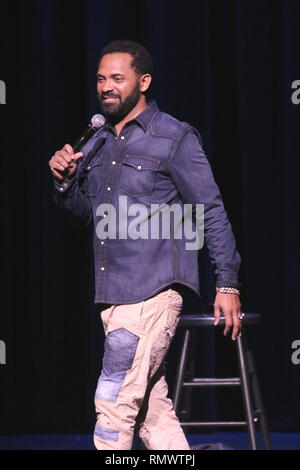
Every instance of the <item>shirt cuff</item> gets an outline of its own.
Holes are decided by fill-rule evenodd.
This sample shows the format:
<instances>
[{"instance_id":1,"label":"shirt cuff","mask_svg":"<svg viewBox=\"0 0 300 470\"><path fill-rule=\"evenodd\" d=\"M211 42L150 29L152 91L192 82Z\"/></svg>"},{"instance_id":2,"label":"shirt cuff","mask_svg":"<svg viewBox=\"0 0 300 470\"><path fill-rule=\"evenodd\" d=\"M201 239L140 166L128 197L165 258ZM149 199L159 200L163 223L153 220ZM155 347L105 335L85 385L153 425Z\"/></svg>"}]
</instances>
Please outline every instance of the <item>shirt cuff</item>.
<instances>
[{"instance_id":1,"label":"shirt cuff","mask_svg":"<svg viewBox=\"0 0 300 470\"><path fill-rule=\"evenodd\" d=\"M56 190L60 193L63 193L70 189L73 185L75 181L75 178L72 178L70 181L66 182L60 183L56 180L54 180L54 186Z\"/></svg>"},{"instance_id":2,"label":"shirt cuff","mask_svg":"<svg viewBox=\"0 0 300 470\"><path fill-rule=\"evenodd\" d=\"M216 287L231 287L235 288L240 289L242 285L238 281L236 277L232 276L232 278L231 278L228 276L226 276L226 280L223 276L218 276L216 283Z\"/></svg>"}]
</instances>

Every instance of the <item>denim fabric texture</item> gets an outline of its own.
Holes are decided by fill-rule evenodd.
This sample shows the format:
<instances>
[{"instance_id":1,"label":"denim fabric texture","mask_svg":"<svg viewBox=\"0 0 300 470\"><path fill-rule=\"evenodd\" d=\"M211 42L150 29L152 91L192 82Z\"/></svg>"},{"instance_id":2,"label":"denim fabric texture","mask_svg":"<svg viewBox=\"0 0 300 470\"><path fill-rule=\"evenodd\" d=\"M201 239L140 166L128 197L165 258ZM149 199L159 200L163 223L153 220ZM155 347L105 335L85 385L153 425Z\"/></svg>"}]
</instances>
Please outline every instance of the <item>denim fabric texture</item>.
<instances>
[{"instance_id":1,"label":"denim fabric texture","mask_svg":"<svg viewBox=\"0 0 300 470\"><path fill-rule=\"evenodd\" d=\"M118 440L118 435L119 435L118 431L107 429L103 427L96 425L95 427L94 434L96 438L99 438L108 441L113 441L117 442Z\"/></svg>"},{"instance_id":2,"label":"denim fabric texture","mask_svg":"<svg viewBox=\"0 0 300 470\"><path fill-rule=\"evenodd\" d=\"M141 219L141 224L148 224L154 216L152 210L153 204L178 204L182 207L186 204L193 204L193 228L197 224L196 204L204 204L204 230L205 240L215 271L217 286L239 287L238 276L240 257L236 249L235 240L223 204L220 192L214 180L210 165L202 147L200 134L195 128L160 111L155 101L150 101L147 108L138 116L124 126L119 136L116 136L113 128L106 123L82 149L84 155L78 166L76 174L69 183L62 185L55 183L54 198L56 202L63 210L80 218L85 225L94 225L95 303L114 304L123 304L134 303L149 298L174 282L187 286L199 295L198 250L186 250L187 237L176 239L174 235L175 227L171 226L170 238L125 239L120 236L120 225L117 217L116 238L100 239L97 233L97 225L106 215L98 208L104 204L113 204L117 214L121 211L119 196L125 196L128 207L135 203L143 204L147 211L147 216ZM132 217L128 216L128 226Z\"/></svg>"},{"instance_id":3,"label":"denim fabric texture","mask_svg":"<svg viewBox=\"0 0 300 470\"><path fill-rule=\"evenodd\" d=\"M108 333L105 344L105 350L103 360L103 366L101 374L99 378L96 393L97 398L110 401L115 401L124 380L127 370L131 367L135 354L139 338L138 336L124 328L119 328Z\"/></svg>"}]
</instances>

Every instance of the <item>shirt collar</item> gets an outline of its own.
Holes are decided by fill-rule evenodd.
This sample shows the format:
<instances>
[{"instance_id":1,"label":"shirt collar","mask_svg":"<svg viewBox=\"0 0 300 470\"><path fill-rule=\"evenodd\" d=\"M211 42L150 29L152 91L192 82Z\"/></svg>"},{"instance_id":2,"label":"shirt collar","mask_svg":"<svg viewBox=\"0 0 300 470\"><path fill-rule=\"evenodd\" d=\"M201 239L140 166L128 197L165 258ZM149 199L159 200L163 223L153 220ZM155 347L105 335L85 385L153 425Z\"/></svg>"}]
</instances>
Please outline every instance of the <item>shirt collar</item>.
<instances>
[{"instance_id":1,"label":"shirt collar","mask_svg":"<svg viewBox=\"0 0 300 470\"><path fill-rule=\"evenodd\" d=\"M146 132L150 125L155 115L159 112L159 108L155 100L150 100L148 105L146 109L135 118L132 120L140 124L144 131Z\"/></svg>"}]
</instances>

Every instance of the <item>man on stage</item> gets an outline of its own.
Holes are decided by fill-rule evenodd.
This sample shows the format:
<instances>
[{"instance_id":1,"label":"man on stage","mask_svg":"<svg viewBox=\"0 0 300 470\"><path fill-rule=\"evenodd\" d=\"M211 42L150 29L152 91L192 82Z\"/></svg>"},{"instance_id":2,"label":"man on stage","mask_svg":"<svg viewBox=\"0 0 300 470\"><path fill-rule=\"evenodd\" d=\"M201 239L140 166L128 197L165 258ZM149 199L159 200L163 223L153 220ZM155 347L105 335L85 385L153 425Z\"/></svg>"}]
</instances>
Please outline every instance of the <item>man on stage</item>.
<instances>
[{"instance_id":1,"label":"man on stage","mask_svg":"<svg viewBox=\"0 0 300 470\"><path fill-rule=\"evenodd\" d=\"M201 247L202 230L216 274L215 319L217 325L222 311L226 321L224 335L232 329L231 338L235 340L240 331L241 321L238 274L240 258L236 250L234 237L208 161L202 148L200 135L193 127L160 111L155 101L146 99L152 76L152 59L143 46L131 41L114 41L104 48L100 56L97 74L97 92L106 122L76 154L68 143L50 159L49 166L55 181L55 201L65 211L79 217L84 225L94 224L95 301L99 308L106 337L102 369L95 396L97 419L94 435L95 447L102 450L131 450L134 431L138 431L147 448L155 450L186 450L190 448L169 399L163 360L176 330L185 290L199 291L198 266L198 251ZM198 234L198 244L192 244L190 240L191 226ZM192 206L191 218L186 215Z\"/></svg>"}]
</instances>

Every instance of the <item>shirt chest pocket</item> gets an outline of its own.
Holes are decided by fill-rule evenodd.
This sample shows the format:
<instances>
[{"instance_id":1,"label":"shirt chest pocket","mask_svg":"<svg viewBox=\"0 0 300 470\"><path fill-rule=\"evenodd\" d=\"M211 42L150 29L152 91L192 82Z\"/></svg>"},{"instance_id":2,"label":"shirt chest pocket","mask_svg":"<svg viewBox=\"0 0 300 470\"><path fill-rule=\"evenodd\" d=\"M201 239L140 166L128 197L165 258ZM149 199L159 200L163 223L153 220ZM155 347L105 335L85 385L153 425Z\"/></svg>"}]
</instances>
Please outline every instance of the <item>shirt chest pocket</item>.
<instances>
[{"instance_id":1,"label":"shirt chest pocket","mask_svg":"<svg viewBox=\"0 0 300 470\"><path fill-rule=\"evenodd\" d=\"M94 158L88 163L84 163L81 169L80 179L81 181L81 190L89 196L95 197L100 186L101 172L101 168L103 157L102 153Z\"/></svg>"},{"instance_id":2,"label":"shirt chest pocket","mask_svg":"<svg viewBox=\"0 0 300 470\"><path fill-rule=\"evenodd\" d=\"M160 164L160 160L151 157L126 155L122 163L120 179L120 189L124 192L134 197L138 197L153 193L154 184L158 173L158 169Z\"/></svg>"}]
</instances>

